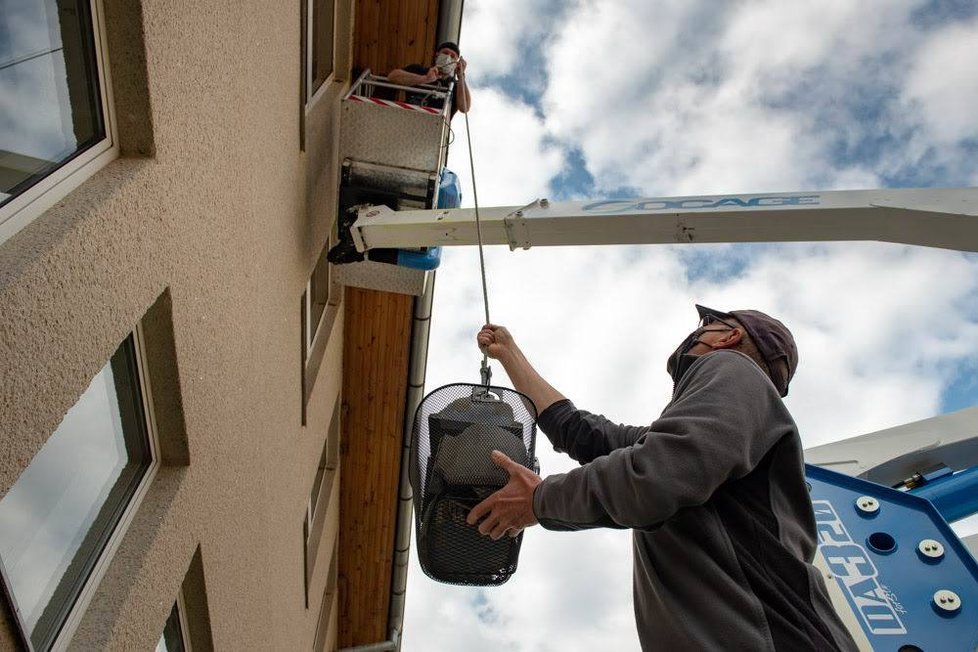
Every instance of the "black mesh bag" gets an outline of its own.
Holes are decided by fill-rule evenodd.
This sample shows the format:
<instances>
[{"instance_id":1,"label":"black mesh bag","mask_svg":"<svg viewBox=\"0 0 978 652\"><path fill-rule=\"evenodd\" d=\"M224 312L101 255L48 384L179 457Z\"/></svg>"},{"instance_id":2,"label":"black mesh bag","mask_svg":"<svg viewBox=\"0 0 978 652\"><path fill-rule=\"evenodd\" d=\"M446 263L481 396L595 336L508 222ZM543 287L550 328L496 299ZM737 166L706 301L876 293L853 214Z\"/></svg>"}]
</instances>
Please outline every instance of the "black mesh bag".
<instances>
[{"instance_id":1,"label":"black mesh bag","mask_svg":"<svg viewBox=\"0 0 978 652\"><path fill-rule=\"evenodd\" d=\"M522 534L494 541L466 523L466 517L473 507L506 484L509 475L490 460L492 450L499 450L518 463L538 473L534 455L536 410L527 397L511 389L469 384L452 384L434 390L423 399L415 414L411 450L410 479L413 490L418 554L422 569L431 579L452 584L486 586L504 584L516 570Z\"/></svg>"}]
</instances>

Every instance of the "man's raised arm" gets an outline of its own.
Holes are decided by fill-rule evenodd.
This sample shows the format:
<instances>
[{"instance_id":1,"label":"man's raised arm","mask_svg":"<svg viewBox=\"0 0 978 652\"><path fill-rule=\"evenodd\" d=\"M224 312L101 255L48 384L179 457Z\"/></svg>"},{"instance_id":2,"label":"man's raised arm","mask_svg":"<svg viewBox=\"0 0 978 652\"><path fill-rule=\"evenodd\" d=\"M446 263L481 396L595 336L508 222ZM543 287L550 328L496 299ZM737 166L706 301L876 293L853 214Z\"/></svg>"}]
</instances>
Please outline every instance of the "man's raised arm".
<instances>
[{"instance_id":1,"label":"man's raised arm","mask_svg":"<svg viewBox=\"0 0 978 652\"><path fill-rule=\"evenodd\" d=\"M481 350L502 364L515 389L529 397L534 404L539 414L554 403L566 398L543 378L529 362L507 329L499 325L488 324L477 334L477 342Z\"/></svg>"}]
</instances>

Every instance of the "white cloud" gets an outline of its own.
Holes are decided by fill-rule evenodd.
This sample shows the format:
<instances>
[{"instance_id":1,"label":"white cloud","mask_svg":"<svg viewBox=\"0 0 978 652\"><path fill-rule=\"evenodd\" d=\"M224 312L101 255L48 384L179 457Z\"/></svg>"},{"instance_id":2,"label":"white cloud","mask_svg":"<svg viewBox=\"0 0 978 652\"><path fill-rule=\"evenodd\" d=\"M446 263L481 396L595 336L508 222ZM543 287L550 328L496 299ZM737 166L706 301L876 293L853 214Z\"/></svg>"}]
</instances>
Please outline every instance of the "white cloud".
<instances>
[{"instance_id":1,"label":"white cloud","mask_svg":"<svg viewBox=\"0 0 978 652\"><path fill-rule=\"evenodd\" d=\"M459 44L464 56L469 63L476 80L479 76L502 75L514 70L521 61L525 48L525 41L545 39L549 20L546 0L470 0L465 5L463 32L465 37Z\"/></svg>"},{"instance_id":2,"label":"white cloud","mask_svg":"<svg viewBox=\"0 0 978 652\"><path fill-rule=\"evenodd\" d=\"M881 173L906 173L906 167L961 164L960 153L935 152L914 133L921 122L948 143L975 135L968 108L975 100L974 26L968 25L927 32L911 20L922 2L831 2L808 6L769 1L720 7L698 3L618 3L610 5L581 4L567 14L554 35L549 62L549 85L542 99L548 125L558 138L580 145L600 190L632 185L650 194L691 194L812 188L878 187ZM877 158L879 147L887 148L872 170L859 158L841 162L846 150Z\"/></svg>"},{"instance_id":3,"label":"white cloud","mask_svg":"<svg viewBox=\"0 0 978 652\"><path fill-rule=\"evenodd\" d=\"M473 92L473 108L469 115L480 206L525 204L536 198L548 196L550 181L560 170L563 165L562 151L546 140L546 126L530 106L507 98L500 92L492 88L475 88ZM465 114L457 114L452 123L454 141L450 148L449 167L457 174L462 185L463 205L473 206L473 196L465 118Z\"/></svg>"},{"instance_id":4,"label":"white cloud","mask_svg":"<svg viewBox=\"0 0 978 652\"><path fill-rule=\"evenodd\" d=\"M974 61L978 48L978 20L967 24L955 24L935 31L921 46L919 56L909 74L904 97L911 103L918 105L922 120L933 138L941 144L952 143L965 138L978 138L978 123L975 119L974 107L978 105L978 77Z\"/></svg>"}]
</instances>

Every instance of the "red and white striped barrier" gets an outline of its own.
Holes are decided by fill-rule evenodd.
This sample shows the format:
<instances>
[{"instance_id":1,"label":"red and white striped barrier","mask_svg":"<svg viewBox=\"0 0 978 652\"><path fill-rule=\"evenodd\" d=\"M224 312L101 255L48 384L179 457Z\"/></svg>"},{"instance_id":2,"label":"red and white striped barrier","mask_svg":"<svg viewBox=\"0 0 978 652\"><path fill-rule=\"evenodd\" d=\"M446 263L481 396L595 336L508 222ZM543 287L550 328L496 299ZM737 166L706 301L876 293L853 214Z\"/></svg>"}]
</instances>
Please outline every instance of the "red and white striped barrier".
<instances>
[{"instance_id":1,"label":"red and white striped barrier","mask_svg":"<svg viewBox=\"0 0 978 652\"><path fill-rule=\"evenodd\" d=\"M348 99L350 100L374 104L382 106L388 106L436 115L440 115L443 109L422 106L411 104L404 102L365 97L355 95L351 95Z\"/></svg>"}]
</instances>

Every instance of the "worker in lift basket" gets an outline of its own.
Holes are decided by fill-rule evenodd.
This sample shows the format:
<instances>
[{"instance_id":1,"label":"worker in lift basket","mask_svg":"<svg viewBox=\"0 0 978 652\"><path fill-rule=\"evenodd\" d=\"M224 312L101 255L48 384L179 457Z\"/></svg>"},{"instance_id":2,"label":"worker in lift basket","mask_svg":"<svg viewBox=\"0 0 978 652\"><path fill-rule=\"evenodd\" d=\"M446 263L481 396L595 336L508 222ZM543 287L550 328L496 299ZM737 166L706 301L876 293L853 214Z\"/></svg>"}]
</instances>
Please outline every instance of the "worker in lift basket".
<instances>
[{"instance_id":1,"label":"worker in lift basket","mask_svg":"<svg viewBox=\"0 0 978 652\"><path fill-rule=\"evenodd\" d=\"M667 370L674 380L673 398L650 426L624 426L578 408L538 374L505 328L488 324L477 335L478 346L503 365L515 388L528 396L538 408L538 423L556 448L581 463L580 468L544 479L495 450L492 460L510 474L508 484L471 510L467 521L495 540L537 523L552 531L604 527L633 529L633 596L639 638L644 650L856 650L856 645L831 605L822 577L811 563L817 547L814 515L804 477L802 447L796 426L783 401L799 359L792 334L781 322L755 310L721 312L696 305L701 322L668 358Z\"/></svg>"},{"instance_id":2,"label":"worker in lift basket","mask_svg":"<svg viewBox=\"0 0 978 652\"><path fill-rule=\"evenodd\" d=\"M466 80L467 61L461 57L458 45L453 42L444 42L435 49L433 65L429 67L422 64L412 64L388 72L388 78L392 83L405 86L413 86L423 84L442 86L446 88L453 77L456 82L451 113L453 117L456 111L467 113L471 106L471 96ZM440 100L433 100L420 93L407 95L407 102L414 104L423 104L440 108L442 104Z\"/></svg>"}]
</instances>

